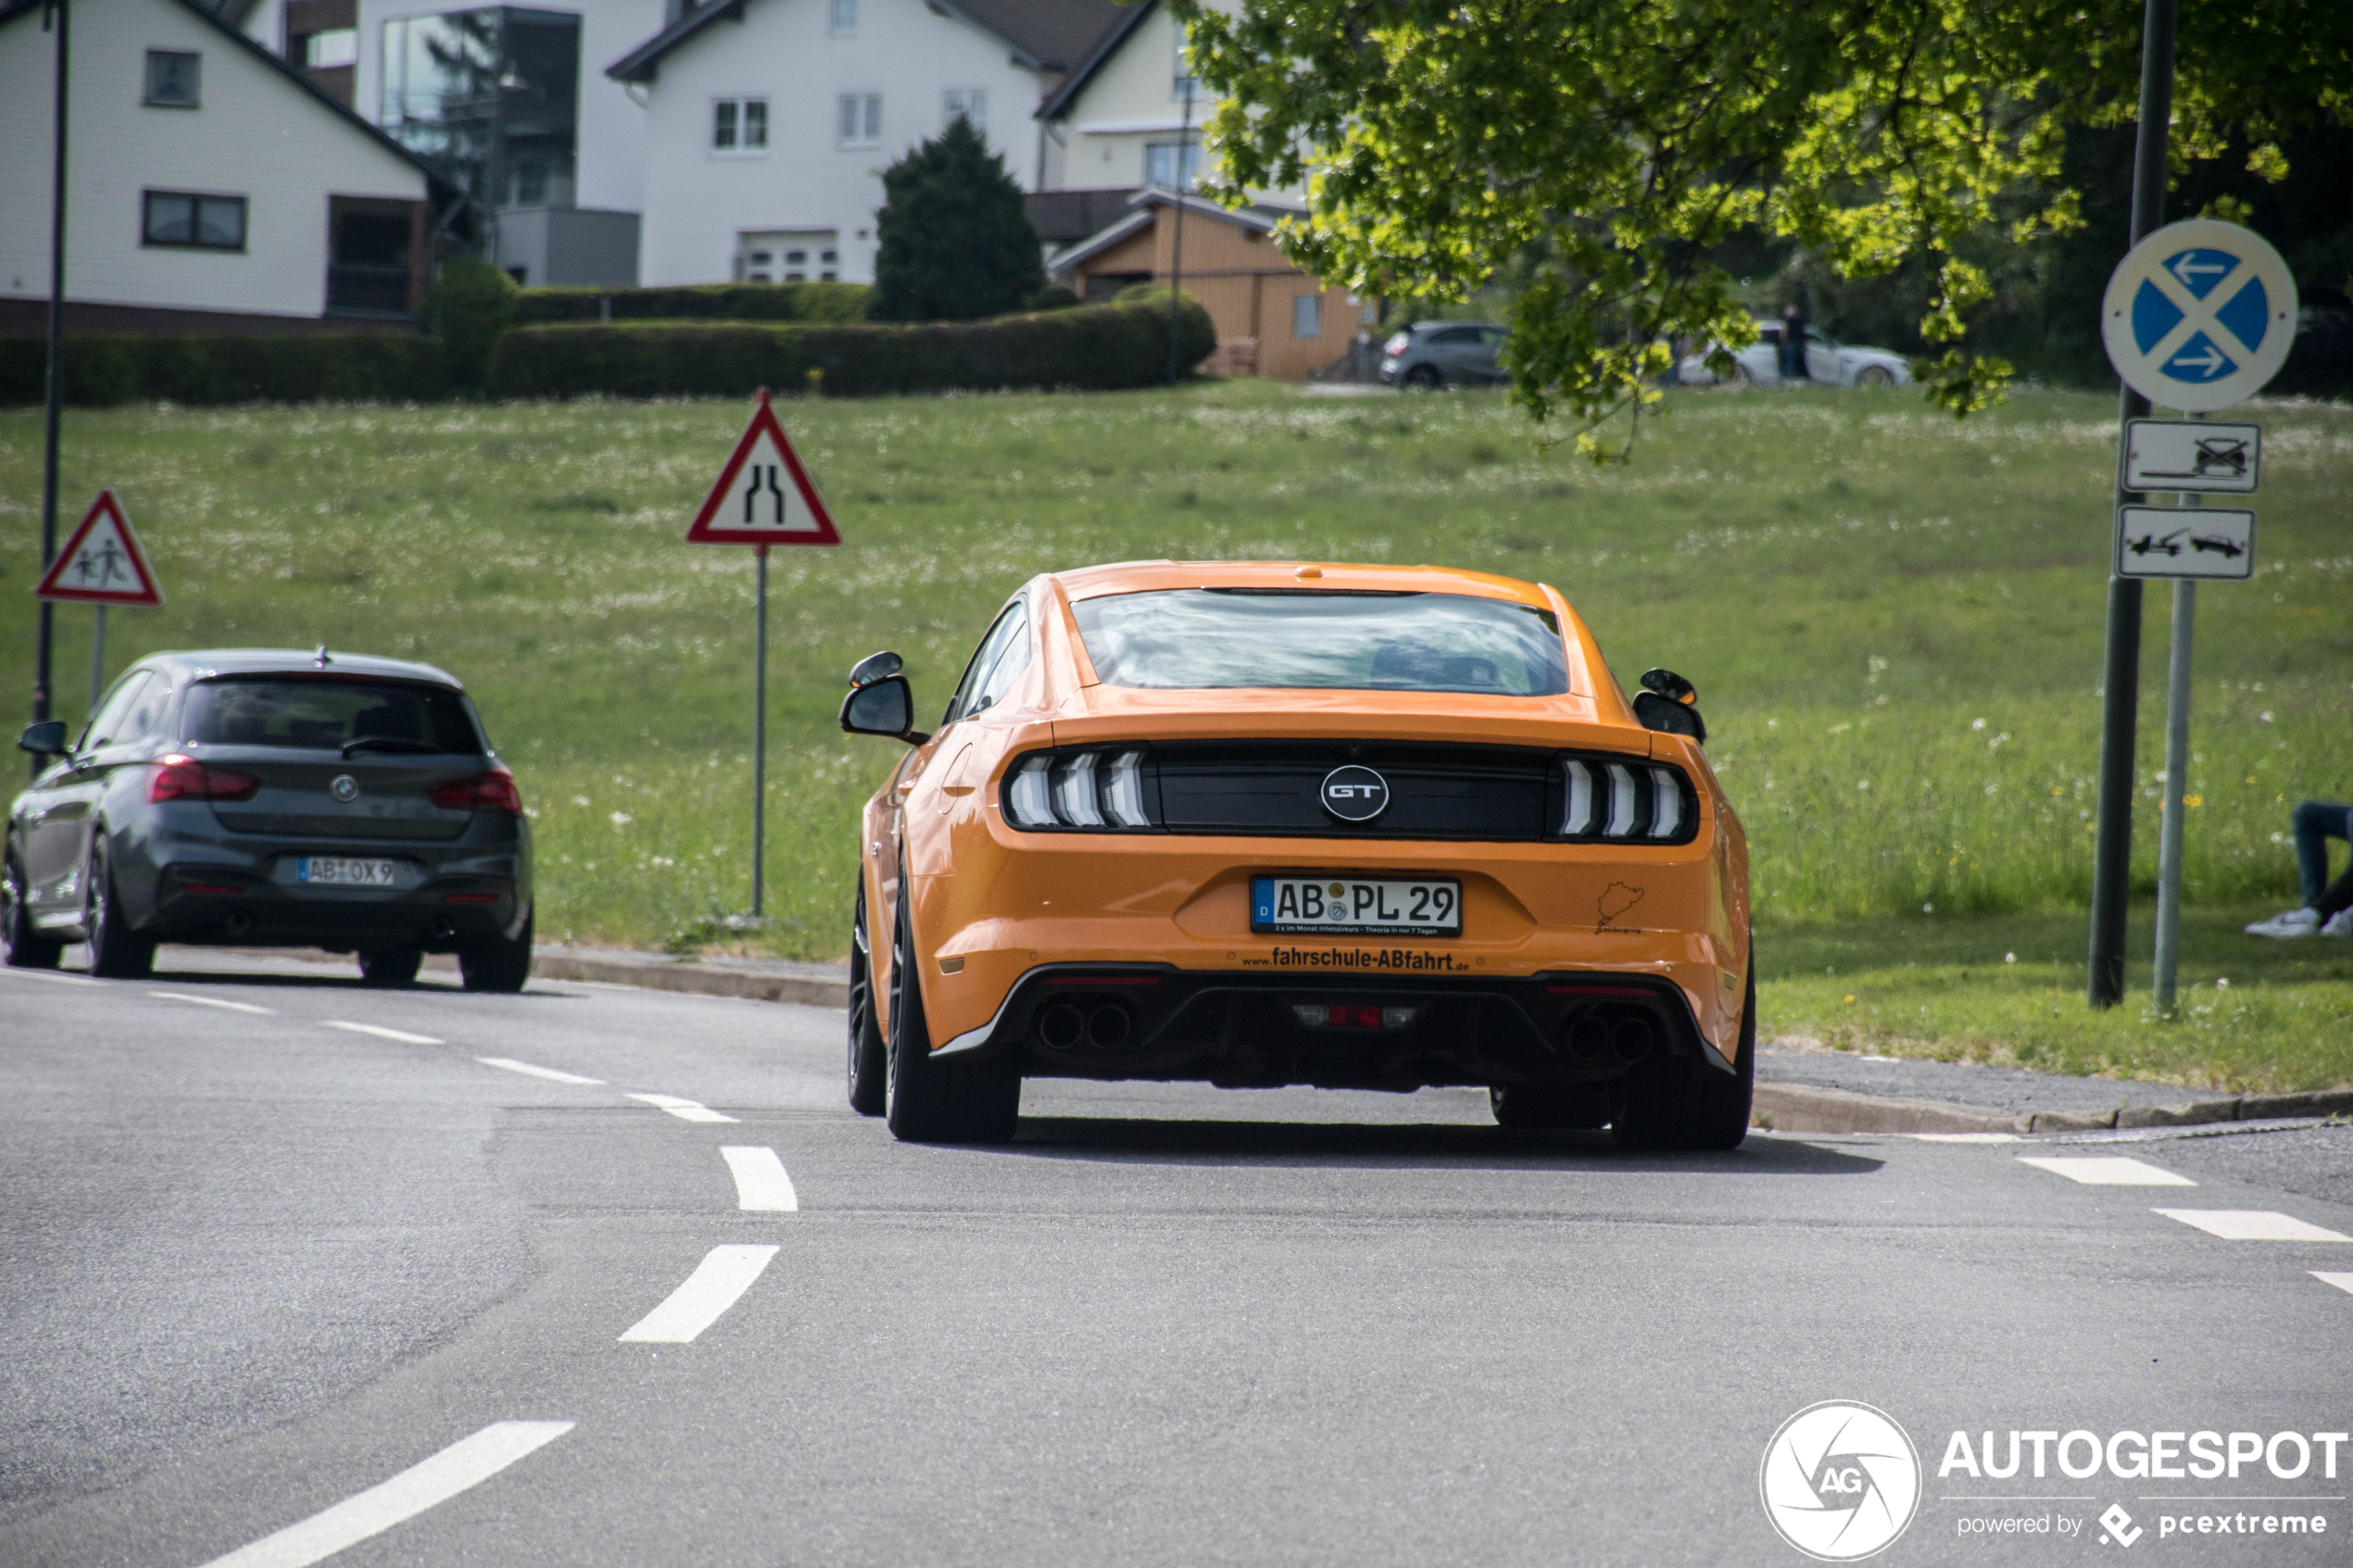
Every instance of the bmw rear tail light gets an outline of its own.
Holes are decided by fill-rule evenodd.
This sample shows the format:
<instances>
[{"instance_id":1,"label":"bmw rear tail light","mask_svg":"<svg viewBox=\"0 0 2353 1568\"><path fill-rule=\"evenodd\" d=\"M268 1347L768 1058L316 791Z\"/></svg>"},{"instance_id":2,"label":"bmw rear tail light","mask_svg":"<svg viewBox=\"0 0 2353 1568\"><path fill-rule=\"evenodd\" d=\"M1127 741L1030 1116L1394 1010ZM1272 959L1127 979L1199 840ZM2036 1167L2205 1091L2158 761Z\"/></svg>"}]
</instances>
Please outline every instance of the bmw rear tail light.
<instances>
[{"instance_id":1,"label":"bmw rear tail light","mask_svg":"<svg viewBox=\"0 0 2353 1568\"><path fill-rule=\"evenodd\" d=\"M1069 752L1031 754L1017 760L1006 775L1000 801L1009 824L1028 831L1147 832L1159 830L1158 790L1146 749L1135 746L1114 746Z\"/></svg>"},{"instance_id":2,"label":"bmw rear tail light","mask_svg":"<svg viewBox=\"0 0 2353 1568\"><path fill-rule=\"evenodd\" d=\"M512 772L500 765L472 777L434 785L428 795L434 806L454 809L486 810L519 815L523 811Z\"/></svg>"},{"instance_id":3,"label":"bmw rear tail light","mask_svg":"<svg viewBox=\"0 0 2353 1568\"><path fill-rule=\"evenodd\" d=\"M162 758L150 785L149 799L152 804L172 799L245 800L255 797L261 782L253 776L207 765L181 753Z\"/></svg>"},{"instance_id":4,"label":"bmw rear tail light","mask_svg":"<svg viewBox=\"0 0 2353 1568\"><path fill-rule=\"evenodd\" d=\"M1697 825L1697 800L1692 784L1680 769L1638 759L1584 755L1561 759L1560 813L1554 834L1563 839L1638 843L1680 843L1692 838Z\"/></svg>"}]
</instances>

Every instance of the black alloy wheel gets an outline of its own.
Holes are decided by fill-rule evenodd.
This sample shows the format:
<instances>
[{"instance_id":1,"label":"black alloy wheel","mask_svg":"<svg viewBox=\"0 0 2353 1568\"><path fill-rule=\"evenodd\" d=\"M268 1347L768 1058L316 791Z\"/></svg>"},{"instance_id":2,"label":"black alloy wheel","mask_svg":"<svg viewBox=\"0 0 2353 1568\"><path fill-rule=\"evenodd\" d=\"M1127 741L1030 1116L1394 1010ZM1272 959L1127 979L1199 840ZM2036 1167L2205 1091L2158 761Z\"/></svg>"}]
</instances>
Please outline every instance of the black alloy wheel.
<instances>
[{"instance_id":1,"label":"black alloy wheel","mask_svg":"<svg viewBox=\"0 0 2353 1568\"><path fill-rule=\"evenodd\" d=\"M919 985L915 980L915 949L902 892L894 932L886 1114L889 1129L900 1141L975 1144L1009 1142L1016 1135L1022 1084L1018 1059L1009 1049L980 1062L944 1061L934 1057ZM902 870L900 887L910 886Z\"/></svg>"},{"instance_id":2,"label":"black alloy wheel","mask_svg":"<svg viewBox=\"0 0 2353 1568\"><path fill-rule=\"evenodd\" d=\"M849 1106L862 1116L876 1116L886 1111L887 1098L888 1048L880 1030L875 1010L864 878L862 871L854 911L849 987L847 1041L847 1087Z\"/></svg>"},{"instance_id":3,"label":"black alloy wheel","mask_svg":"<svg viewBox=\"0 0 2353 1568\"><path fill-rule=\"evenodd\" d=\"M1612 1124L1613 1136L1621 1147L1644 1149L1729 1150L1737 1148L1745 1137L1753 1108L1756 1024L1755 960L1752 935L1741 1030L1731 1074L1724 1074L1712 1068L1671 1060L1651 1064L1654 1070L1628 1078L1622 1106Z\"/></svg>"},{"instance_id":4,"label":"black alloy wheel","mask_svg":"<svg viewBox=\"0 0 2353 1568\"><path fill-rule=\"evenodd\" d=\"M58 966L65 945L61 940L40 936L33 923L29 884L13 854L5 860L5 871L0 872L0 946L5 946L5 962L9 967L28 969L54 969Z\"/></svg>"},{"instance_id":5,"label":"black alloy wheel","mask_svg":"<svg viewBox=\"0 0 2353 1568\"><path fill-rule=\"evenodd\" d=\"M1443 379L1441 373L1435 367L1425 364L1416 366L1408 370L1403 379L1403 384L1410 390L1428 392L1441 390L1443 385Z\"/></svg>"},{"instance_id":6,"label":"black alloy wheel","mask_svg":"<svg viewBox=\"0 0 2353 1568\"><path fill-rule=\"evenodd\" d=\"M94 976L111 979L142 979L151 974L157 943L132 931L125 915L103 850L94 847L87 864L88 889L85 925L88 935L90 972Z\"/></svg>"},{"instance_id":7,"label":"black alloy wheel","mask_svg":"<svg viewBox=\"0 0 2353 1568\"><path fill-rule=\"evenodd\" d=\"M510 994L521 992L530 976L535 911L527 916L520 934L512 938L495 936L460 951L459 960L463 988L469 992Z\"/></svg>"},{"instance_id":8,"label":"black alloy wheel","mask_svg":"<svg viewBox=\"0 0 2353 1568\"><path fill-rule=\"evenodd\" d=\"M412 984L420 971L424 955L421 947L400 947L361 950L357 958L363 983L371 986L395 987Z\"/></svg>"}]
</instances>

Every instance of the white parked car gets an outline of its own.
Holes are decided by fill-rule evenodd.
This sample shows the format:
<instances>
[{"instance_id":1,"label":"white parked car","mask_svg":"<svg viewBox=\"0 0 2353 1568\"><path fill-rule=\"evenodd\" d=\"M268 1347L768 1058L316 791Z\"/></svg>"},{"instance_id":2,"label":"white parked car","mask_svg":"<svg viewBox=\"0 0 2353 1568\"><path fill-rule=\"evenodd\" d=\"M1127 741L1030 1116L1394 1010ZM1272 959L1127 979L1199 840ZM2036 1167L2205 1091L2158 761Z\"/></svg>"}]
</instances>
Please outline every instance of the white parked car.
<instances>
[{"instance_id":1,"label":"white parked car","mask_svg":"<svg viewBox=\"0 0 2353 1568\"><path fill-rule=\"evenodd\" d=\"M1810 381L1820 385L1887 387L1910 385L1912 378L1906 358L1882 349L1844 345L1809 326L1806 348ZM1758 321L1759 341L1733 353L1737 370L1729 377L1719 377L1708 369L1705 353L1687 356L1679 362L1677 379L1682 385L1748 384L1769 387L1783 384L1779 370L1780 321Z\"/></svg>"}]
</instances>

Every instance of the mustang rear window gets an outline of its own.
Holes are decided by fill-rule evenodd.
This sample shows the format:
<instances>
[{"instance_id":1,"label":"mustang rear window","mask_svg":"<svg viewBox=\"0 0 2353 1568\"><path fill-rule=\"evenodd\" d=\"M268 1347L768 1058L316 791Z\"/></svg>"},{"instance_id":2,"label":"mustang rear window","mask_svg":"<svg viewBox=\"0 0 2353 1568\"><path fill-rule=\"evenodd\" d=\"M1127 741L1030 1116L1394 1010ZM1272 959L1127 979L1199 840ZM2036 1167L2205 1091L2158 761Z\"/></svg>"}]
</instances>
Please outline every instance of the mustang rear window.
<instances>
[{"instance_id":1,"label":"mustang rear window","mask_svg":"<svg viewBox=\"0 0 2353 1568\"><path fill-rule=\"evenodd\" d=\"M1557 619L1548 611L1504 601L1443 594L1274 589L1186 589L1107 596L1079 600L1072 607L1099 679L1111 685L1151 689L1309 688L1478 693L1530 696L1559 695L1569 689Z\"/></svg>"},{"instance_id":2,"label":"mustang rear window","mask_svg":"<svg viewBox=\"0 0 2353 1568\"><path fill-rule=\"evenodd\" d=\"M384 752L481 755L485 748L461 696L447 689L384 683L311 679L230 679L204 682L191 687L182 732L187 742L333 750L363 738Z\"/></svg>"}]
</instances>

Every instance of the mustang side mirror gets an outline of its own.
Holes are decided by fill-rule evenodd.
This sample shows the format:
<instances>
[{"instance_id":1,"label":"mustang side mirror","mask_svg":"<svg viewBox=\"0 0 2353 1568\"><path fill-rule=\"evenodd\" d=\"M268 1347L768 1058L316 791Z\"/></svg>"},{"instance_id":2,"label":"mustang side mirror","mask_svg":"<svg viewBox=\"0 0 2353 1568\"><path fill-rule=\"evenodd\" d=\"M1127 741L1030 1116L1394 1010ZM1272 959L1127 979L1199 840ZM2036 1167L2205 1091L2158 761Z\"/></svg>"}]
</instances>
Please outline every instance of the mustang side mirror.
<instances>
[{"instance_id":1,"label":"mustang side mirror","mask_svg":"<svg viewBox=\"0 0 2353 1568\"><path fill-rule=\"evenodd\" d=\"M912 730L912 695L905 677L891 674L853 688L845 698L840 710L840 727L848 733L881 735L920 746L929 735Z\"/></svg>"},{"instance_id":2,"label":"mustang side mirror","mask_svg":"<svg viewBox=\"0 0 2353 1568\"><path fill-rule=\"evenodd\" d=\"M69 754L68 725L63 720L46 720L31 724L22 732L19 743L19 748L37 756L64 756Z\"/></svg>"},{"instance_id":3,"label":"mustang side mirror","mask_svg":"<svg viewBox=\"0 0 2353 1568\"><path fill-rule=\"evenodd\" d=\"M1654 667L1641 677L1642 691L1635 696L1631 706L1638 721L1653 732L1683 734L1704 744L1707 734L1705 720L1696 706L1696 690L1687 679L1670 671Z\"/></svg>"}]
</instances>

